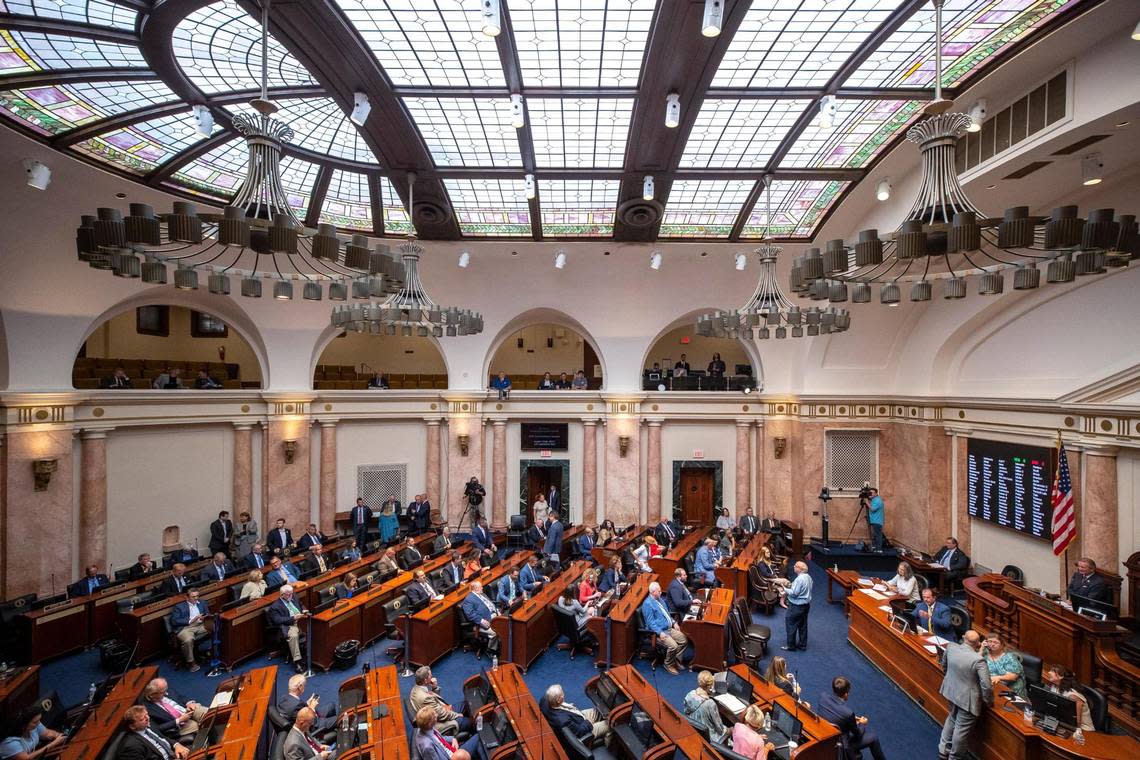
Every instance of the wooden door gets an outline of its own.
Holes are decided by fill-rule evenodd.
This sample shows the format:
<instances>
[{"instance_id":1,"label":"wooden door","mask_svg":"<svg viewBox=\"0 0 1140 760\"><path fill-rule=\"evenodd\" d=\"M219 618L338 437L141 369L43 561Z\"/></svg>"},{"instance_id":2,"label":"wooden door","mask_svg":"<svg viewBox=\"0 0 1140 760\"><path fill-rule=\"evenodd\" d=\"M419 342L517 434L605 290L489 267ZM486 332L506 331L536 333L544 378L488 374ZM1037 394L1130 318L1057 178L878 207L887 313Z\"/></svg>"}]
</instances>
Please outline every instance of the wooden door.
<instances>
[{"instance_id":1,"label":"wooden door","mask_svg":"<svg viewBox=\"0 0 1140 760\"><path fill-rule=\"evenodd\" d=\"M561 466L529 466L527 470L527 484L526 513L528 526L533 523L534 513L533 506L539 493L546 495L552 483L562 495L563 485L561 481L562 470Z\"/></svg>"},{"instance_id":2,"label":"wooden door","mask_svg":"<svg viewBox=\"0 0 1140 760\"><path fill-rule=\"evenodd\" d=\"M682 521L687 523L691 521L703 526L711 526L716 523L713 512L714 500L714 470L704 468L682 468L680 475L680 494L682 517Z\"/></svg>"}]
</instances>

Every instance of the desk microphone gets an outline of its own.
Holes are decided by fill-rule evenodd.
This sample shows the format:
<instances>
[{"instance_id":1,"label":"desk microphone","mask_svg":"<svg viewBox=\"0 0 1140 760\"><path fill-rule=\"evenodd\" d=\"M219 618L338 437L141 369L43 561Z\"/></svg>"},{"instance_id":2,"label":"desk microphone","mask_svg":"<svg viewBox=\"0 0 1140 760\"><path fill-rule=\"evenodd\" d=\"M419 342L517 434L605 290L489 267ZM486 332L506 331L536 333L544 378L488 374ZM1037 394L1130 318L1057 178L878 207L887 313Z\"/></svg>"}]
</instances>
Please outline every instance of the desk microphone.
<instances>
[{"instance_id":1,"label":"desk microphone","mask_svg":"<svg viewBox=\"0 0 1140 760\"><path fill-rule=\"evenodd\" d=\"M54 572L51 573L51 578L52 596L55 596L56 593L55 588Z\"/></svg>"},{"instance_id":2,"label":"desk microphone","mask_svg":"<svg viewBox=\"0 0 1140 760\"><path fill-rule=\"evenodd\" d=\"M794 694L793 693L795 716L797 722L799 721L798 712L800 701L800 688L795 675L795 670L789 675L792 682ZM788 737L790 741L794 737Z\"/></svg>"},{"instance_id":3,"label":"desk microphone","mask_svg":"<svg viewBox=\"0 0 1140 760\"><path fill-rule=\"evenodd\" d=\"M658 722L660 722L662 717L662 710L661 706L662 700L660 693L657 687L656 674L656 668L652 668L651 671L653 678L653 682L654 689L657 694L656 702L658 709L657 714ZM654 646L656 646L655 642Z\"/></svg>"}]
</instances>

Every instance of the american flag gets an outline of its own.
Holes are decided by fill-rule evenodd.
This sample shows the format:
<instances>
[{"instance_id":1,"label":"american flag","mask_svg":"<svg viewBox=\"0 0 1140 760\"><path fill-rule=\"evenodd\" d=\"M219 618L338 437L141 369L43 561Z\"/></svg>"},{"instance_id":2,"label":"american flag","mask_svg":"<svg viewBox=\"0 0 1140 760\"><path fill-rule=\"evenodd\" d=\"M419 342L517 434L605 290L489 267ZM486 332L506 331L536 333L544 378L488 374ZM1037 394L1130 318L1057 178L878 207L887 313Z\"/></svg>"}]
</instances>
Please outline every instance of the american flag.
<instances>
[{"instance_id":1,"label":"american flag","mask_svg":"<svg viewBox=\"0 0 1140 760\"><path fill-rule=\"evenodd\" d=\"M1067 458L1063 443L1059 443L1058 466L1051 493L1053 550L1055 556L1061 555L1076 536L1075 506L1073 498L1071 481Z\"/></svg>"}]
</instances>

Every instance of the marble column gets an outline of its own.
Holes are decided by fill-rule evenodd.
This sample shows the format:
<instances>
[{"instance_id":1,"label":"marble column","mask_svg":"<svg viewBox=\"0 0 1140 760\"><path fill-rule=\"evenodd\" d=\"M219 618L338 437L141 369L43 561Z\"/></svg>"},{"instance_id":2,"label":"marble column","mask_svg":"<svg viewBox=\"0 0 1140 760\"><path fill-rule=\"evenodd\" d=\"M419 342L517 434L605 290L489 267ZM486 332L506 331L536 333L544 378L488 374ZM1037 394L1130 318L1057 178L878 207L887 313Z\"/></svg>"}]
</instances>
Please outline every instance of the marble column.
<instances>
[{"instance_id":1,"label":"marble column","mask_svg":"<svg viewBox=\"0 0 1140 760\"><path fill-rule=\"evenodd\" d=\"M337 420L320 420L320 442L321 446L319 468L319 530L330 535L336 532L335 521L337 489Z\"/></svg>"},{"instance_id":2,"label":"marble column","mask_svg":"<svg viewBox=\"0 0 1140 760\"><path fill-rule=\"evenodd\" d=\"M621 416L607 419L605 425L604 465L605 469L605 517L612 520L617 525L628 525L640 521L640 435L638 419L631 417ZM621 453L621 440L624 436L628 441L625 454Z\"/></svg>"},{"instance_id":3,"label":"marble column","mask_svg":"<svg viewBox=\"0 0 1140 760\"><path fill-rule=\"evenodd\" d=\"M496 530L505 530L508 524L507 509L507 459L506 432L507 420L503 418L492 419L493 433L493 456L491 486L492 502L492 514L491 527Z\"/></svg>"},{"instance_id":4,"label":"marble column","mask_svg":"<svg viewBox=\"0 0 1140 760\"><path fill-rule=\"evenodd\" d=\"M427 427L427 446L426 455L425 486L429 502L434 505L441 505L440 496L441 485L440 480L440 458L441 448L440 437L441 419L437 418L430 418L425 420Z\"/></svg>"},{"instance_id":5,"label":"marble column","mask_svg":"<svg viewBox=\"0 0 1140 760\"><path fill-rule=\"evenodd\" d=\"M647 420L648 429L647 446L647 515L646 519L649 524L656 524L660 519L662 500L662 469L661 440L663 420L658 419Z\"/></svg>"},{"instance_id":6,"label":"marble column","mask_svg":"<svg viewBox=\"0 0 1140 760\"><path fill-rule=\"evenodd\" d=\"M735 504L732 508L734 519L738 520L746 512L751 500L751 467L750 436L751 420L739 419L736 422L736 440L735 461L736 465L735 480Z\"/></svg>"},{"instance_id":7,"label":"marble column","mask_svg":"<svg viewBox=\"0 0 1140 760\"><path fill-rule=\"evenodd\" d=\"M448 491L440 503L446 505L445 518L456 525L466 506L464 495L464 487L471 477L482 475L483 452L482 423L478 417L457 417L450 420L448 426L448 440L447 473ZM462 454L459 439L459 435L469 435L467 455Z\"/></svg>"},{"instance_id":8,"label":"marble column","mask_svg":"<svg viewBox=\"0 0 1140 760\"><path fill-rule=\"evenodd\" d=\"M252 514L253 492L253 463L252 440L252 423L235 423L234 429L233 464L233 485L232 516L235 521L242 512L249 512L252 518L256 520L258 516ZM266 527L259 522L259 528Z\"/></svg>"},{"instance_id":9,"label":"marble column","mask_svg":"<svg viewBox=\"0 0 1140 760\"><path fill-rule=\"evenodd\" d=\"M80 539L78 544L80 569L94 564L103 572L107 572L107 471L106 444L107 430L91 430L81 433L80 512L79 517Z\"/></svg>"},{"instance_id":10,"label":"marble column","mask_svg":"<svg viewBox=\"0 0 1140 760\"><path fill-rule=\"evenodd\" d=\"M1083 554L1094 560L1099 568L1116 573L1120 573L1119 554L1117 465L1117 447L1086 447L1083 458L1084 476L1083 508L1081 518L1080 532L1083 536Z\"/></svg>"},{"instance_id":11,"label":"marble column","mask_svg":"<svg viewBox=\"0 0 1140 760\"><path fill-rule=\"evenodd\" d=\"M583 478L582 501L583 507L582 520L585 525L596 525L598 521L597 514L597 419L583 419Z\"/></svg>"},{"instance_id":12,"label":"marble column","mask_svg":"<svg viewBox=\"0 0 1140 760\"><path fill-rule=\"evenodd\" d=\"M955 490L956 500L950 534L958 540L960 548L967 554L971 554L970 518L968 512L969 485L968 466L968 454L967 450L970 431L953 428L947 428L953 433L953 441L955 476Z\"/></svg>"}]
</instances>

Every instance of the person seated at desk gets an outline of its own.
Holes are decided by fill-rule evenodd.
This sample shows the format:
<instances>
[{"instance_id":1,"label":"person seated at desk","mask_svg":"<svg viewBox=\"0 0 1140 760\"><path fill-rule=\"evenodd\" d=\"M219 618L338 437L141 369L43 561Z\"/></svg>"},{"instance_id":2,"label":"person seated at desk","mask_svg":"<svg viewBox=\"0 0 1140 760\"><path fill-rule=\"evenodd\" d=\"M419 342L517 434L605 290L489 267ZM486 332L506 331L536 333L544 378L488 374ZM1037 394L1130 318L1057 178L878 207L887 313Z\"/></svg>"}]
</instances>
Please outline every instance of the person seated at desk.
<instances>
[{"instance_id":1,"label":"person seated at desk","mask_svg":"<svg viewBox=\"0 0 1140 760\"><path fill-rule=\"evenodd\" d=\"M138 555L136 564L131 566L128 576L130 580L136 580L144 577L157 569L157 565L152 559L150 553L143 553Z\"/></svg>"},{"instance_id":2,"label":"person seated at desk","mask_svg":"<svg viewBox=\"0 0 1140 760\"><path fill-rule=\"evenodd\" d=\"M434 710L430 707L424 707L415 714L414 723L416 727L412 737L414 753L422 760L487 760L487 755L484 749L479 735L475 734L460 746L457 740L448 738L435 729L438 720Z\"/></svg>"},{"instance_id":3,"label":"person seated at desk","mask_svg":"<svg viewBox=\"0 0 1140 760\"><path fill-rule=\"evenodd\" d=\"M716 540L709 538L704 541L703 546L697 550L694 565L694 572L704 585L711 586L716 585L715 570L719 563L716 547Z\"/></svg>"},{"instance_id":4,"label":"person seated at desk","mask_svg":"<svg viewBox=\"0 0 1140 760\"><path fill-rule=\"evenodd\" d=\"M400 572L398 564L396 560L396 553L394 547L390 547L385 550L380 559L375 562L373 566L382 575L394 575Z\"/></svg>"},{"instance_id":5,"label":"person seated at desk","mask_svg":"<svg viewBox=\"0 0 1140 760\"><path fill-rule=\"evenodd\" d=\"M1074 673L1061 665L1051 665L1043 675L1043 681L1050 690L1076 702L1078 727L1085 733L1095 731L1086 697L1076 688L1077 683Z\"/></svg>"},{"instance_id":6,"label":"person seated at desk","mask_svg":"<svg viewBox=\"0 0 1140 760\"><path fill-rule=\"evenodd\" d=\"M856 756L864 749L869 749L874 760L886 760L877 735L867 727L868 719L862 716L857 716L847 704L851 686L851 681L842 675L833 679L831 692L822 695L816 711L820 716L834 724L844 736L848 752Z\"/></svg>"},{"instance_id":7,"label":"person seated at desk","mask_svg":"<svg viewBox=\"0 0 1140 760\"><path fill-rule=\"evenodd\" d=\"M307 700L303 696L306 689L307 679L304 674L294 674L289 679L287 685L287 692L277 701L277 709L283 717L290 722L295 721L301 710L307 707L316 713L317 720L313 727L313 731L319 735L335 727L338 710L335 704L321 711L319 707L320 697L314 693L309 696Z\"/></svg>"},{"instance_id":8,"label":"person seated at desk","mask_svg":"<svg viewBox=\"0 0 1140 760\"><path fill-rule=\"evenodd\" d=\"M779 587L781 595L785 592L791 581L785 577L781 576L774 562L769 545L764 545L760 551L760 555L756 563L761 575Z\"/></svg>"},{"instance_id":9,"label":"person seated at desk","mask_svg":"<svg viewBox=\"0 0 1140 760\"><path fill-rule=\"evenodd\" d=\"M356 574L350 572L346 574L343 581L335 585L336 599L350 599L360 590L359 585L359 580Z\"/></svg>"},{"instance_id":10,"label":"person seated at desk","mask_svg":"<svg viewBox=\"0 0 1140 760\"><path fill-rule=\"evenodd\" d=\"M741 531L746 535L753 535L760 531L760 522L755 516L753 508L748 507L745 515L740 518L739 525Z\"/></svg>"},{"instance_id":11,"label":"person seated at desk","mask_svg":"<svg viewBox=\"0 0 1140 760\"><path fill-rule=\"evenodd\" d=\"M686 584L687 574L683 567L674 570L674 578L670 583L666 595L666 600L671 612L675 615L683 615L688 614L691 607L694 603L699 606L702 602L694 599Z\"/></svg>"},{"instance_id":12,"label":"person seated at desk","mask_svg":"<svg viewBox=\"0 0 1140 760\"><path fill-rule=\"evenodd\" d=\"M501 579L497 587L496 600L498 604L504 607L508 607L513 604L515 600L521 597L525 599L527 596L521 585L520 576L520 572L517 568L513 568L508 574Z\"/></svg>"},{"instance_id":13,"label":"person seated at desk","mask_svg":"<svg viewBox=\"0 0 1140 760\"><path fill-rule=\"evenodd\" d=\"M206 370L199 370L193 386L197 389L222 389L223 385L214 378L210 376Z\"/></svg>"},{"instance_id":14,"label":"person seated at desk","mask_svg":"<svg viewBox=\"0 0 1140 760\"><path fill-rule=\"evenodd\" d=\"M491 629L491 620L498 612L496 606L483 592L482 582L472 581L470 585L470 591L461 604L462 610L468 621L475 625L478 633L487 641L488 647L492 653L497 655L498 649L498 635Z\"/></svg>"},{"instance_id":15,"label":"person seated at desk","mask_svg":"<svg viewBox=\"0 0 1140 760\"><path fill-rule=\"evenodd\" d=\"M537 555L531 555L527 560L526 564L521 568L520 575L520 581L525 592L532 596L540 591L544 583L549 582L549 578L543 575L539 568L539 560Z\"/></svg>"},{"instance_id":16,"label":"person seated at desk","mask_svg":"<svg viewBox=\"0 0 1140 760\"><path fill-rule=\"evenodd\" d=\"M381 371L376 371L369 380L368 387L370 389L390 389L390 385L389 380L385 377Z\"/></svg>"},{"instance_id":17,"label":"person seated at desk","mask_svg":"<svg viewBox=\"0 0 1140 760\"><path fill-rule=\"evenodd\" d=\"M621 570L621 562L620 557L615 556L610 561L609 567L602 573L598 587L602 593L607 593L616 589L623 581L623 576Z\"/></svg>"},{"instance_id":18,"label":"person seated at desk","mask_svg":"<svg viewBox=\"0 0 1140 760\"><path fill-rule=\"evenodd\" d=\"M412 567L422 562L423 558L422 552L417 547L413 538L409 535L406 539L402 555L405 567Z\"/></svg>"},{"instance_id":19,"label":"person seated at desk","mask_svg":"<svg viewBox=\"0 0 1140 760\"><path fill-rule=\"evenodd\" d=\"M325 555L323 545L319 544L312 544L309 549L309 555L302 561L303 572L307 575L313 576L322 574L331 569L331 564L329 560Z\"/></svg>"},{"instance_id":20,"label":"person seated at desk","mask_svg":"<svg viewBox=\"0 0 1140 760\"><path fill-rule=\"evenodd\" d=\"M481 557L485 557L488 563L497 552L493 539L493 535L489 528L485 518L481 518L471 532L471 539L480 553Z\"/></svg>"},{"instance_id":21,"label":"person seated at desk","mask_svg":"<svg viewBox=\"0 0 1140 760\"><path fill-rule=\"evenodd\" d=\"M177 603L171 611L170 616L171 627L175 634L180 646L186 664L190 672L197 672L200 668L195 659L195 638L207 633L204 623L206 618L209 614L209 603L199 599L199 590L195 588L188 591L186 600Z\"/></svg>"},{"instance_id":22,"label":"person seated at desk","mask_svg":"<svg viewBox=\"0 0 1140 760\"><path fill-rule=\"evenodd\" d=\"M544 548L546 539L546 528L544 519L536 519L527 531L526 537L530 544L530 548L537 552L542 552Z\"/></svg>"},{"instance_id":23,"label":"person seated at desk","mask_svg":"<svg viewBox=\"0 0 1140 760\"><path fill-rule=\"evenodd\" d=\"M125 732L119 744L118 751L113 760L185 760L189 754L189 748L180 743L171 741L150 727L150 715L146 707L139 705L134 705L127 708L124 715Z\"/></svg>"},{"instance_id":24,"label":"person seated at desk","mask_svg":"<svg viewBox=\"0 0 1140 760\"><path fill-rule=\"evenodd\" d=\"M559 684L553 684L546 689L544 696L545 714L548 720L555 729L569 728L570 732L580 740L586 743L592 743L588 740L602 739L608 747L612 736L612 731L606 719L594 707L583 710L566 701L563 687Z\"/></svg>"},{"instance_id":25,"label":"person seated at desk","mask_svg":"<svg viewBox=\"0 0 1140 760\"><path fill-rule=\"evenodd\" d=\"M900 562L897 567L896 575L889 580L886 585L894 592L907 597L908 601L913 602L919 601L920 597L920 592L917 580L910 565L905 562Z\"/></svg>"},{"instance_id":26,"label":"person seated at desk","mask_svg":"<svg viewBox=\"0 0 1140 760\"><path fill-rule=\"evenodd\" d=\"M567 586L559 597L556 603L558 607L574 615L580 635L585 635L588 619L596 615L597 611L595 607L583 605L577 598L577 594L573 586Z\"/></svg>"},{"instance_id":27,"label":"person seated at desk","mask_svg":"<svg viewBox=\"0 0 1140 760\"><path fill-rule=\"evenodd\" d=\"M267 584L264 580L263 573L259 570L251 570L247 576L247 580L243 585L239 595L239 599L244 600L254 600L262 598L266 592L267 588Z\"/></svg>"},{"instance_id":28,"label":"person seated at desk","mask_svg":"<svg viewBox=\"0 0 1140 760\"><path fill-rule=\"evenodd\" d=\"M580 554L583 558L592 562L592 549L597 543L594 529L590 526L583 526L583 531L577 539Z\"/></svg>"},{"instance_id":29,"label":"person seated at desk","mask_svg":"<svg viewBox=\"0 0 1140 760\"><path fill-rule=\"evenodd\" d=\"M172 368L167 367L157 376L152 383L152 388L157 389L185 389L181 379L181 368L176 367Z\"/></svg>"},{"instance_id":30,"label":"person seated at desk","mask_svg":"<svg viewBox=\"0 0 1140 760\"><path fill-rule=\"evenodd\" d=\"M179 563L175 563L171 569L171 574L165 578L160 586L160 593L169 596L182 594L189 585L190 581L186 577L186 565Z\"/></svg>"},{"instance_id":31,"label":"person seated at desk","mask_svg":"<svg viewBox=\"0 0 1140 760\"><path fill-rule=\"evenodd\" d=\"M151 680L143 690L143 705L149 717L153 730L161 734L171 741L187 739L190 744L207 712L207 707L192 700L186 700L178 695L170 695L167 679L159 677Z\"/></svg>"},{"instance_id":32,"label":"person seated at desk","mask_svg":"<svg viewBox=\"0 0 1140 760\"><path fill-rule=\"evenodd\" d=\"M320 744L309 735L317 721L317 716L314 710L306 706L299 711L293 725L285 739L283 753L284 760L309 760L313 758L320 760L331 760L335 755L330 745Z\"/></svg>"},{"instance_id":33,"label":"person seated at desk","mask_svg":"<svg viewBox=\"0 0 1140 760\"><path fill-rule=\"evenodd\" d=\"M423 569L417 569L413 574L413 582L404 589L411 607L416 610L423 608L430 602L441 600L443 596L429 581Z\"/></svg>"},{"instance_id":34,"label":"person seated at desk","mask_svg":"<svg viewBox=\"0 0 1140 760\"><path fill-rule=\"evenodd\" d=\"M996 632L989 632L984 641L984 658L993 684L1002 683L1020 698L1024 699L1028 697L1022 664L1020 659L1006 647L1005 643L1000 634Z\"/></svg>"},{"instance_id":35,"label":"person seated at desk","mask_svg":"<svg viewBox=\"0 0 1140 760\"><path fill-rule=\"evenodd\" d=\"M649 548L644 539L634 539L630 547L635 565L638 571L642 573L651 573L652 569L648 562L650 555ZM651 538L647 536L646 539Z\"/></svg>"},{"instance_id":36,"label":"person seated at desk","mask_svg":"<svg viewBox=\"0 0 1140 760\"><path fill-rule=\"evenodd\" d=\"M589 568L584 572L577 588L578 601L584 605L597 603L599 599L603 596L602 592L598 589L597 582L598 571L594 568Z\"/></svg>"},{"instance_id":37,"label":"person seated at desk","mask_svg":"<svg viewBox=\"0 0 1140 760\"><path fill-rule=\"evenodd\" d=\"M659 522L654 528L653 534L658 544L668 549L675 544L681 532L670 521L666 515L661 515Z\"/></svg>"},{"instance_id":38,"label":"person seated at desk","mask_svg":"<svg viewBox=\"0 0 1140 760\"><path fill-rule=\"evenodd\" d=\"M132 380L127 374L122 366L116 366L113 375L103 378L99 387L106 389L131 389L133 386Z\"/></svg>"},{"instance_id":39,"label":"person seated at desk","mask_svg":"<svg viewBox=\"0 0 1140 760\"><path fill-rule=\"evenodd\" d=\"M644 537L643 541L648 553L650 559L661 556L665 554L665 550L656 540L653 536L648 535Z\"/></svg>"},{"instance_id":40,"label":"person seated at desk","mask_svg":"<svg viewBox=\"0 0 1140 760\"><path fill-rule=\"evenodd\" d=\"M610 542L616 535L615 527L612 521L606 518L599 527L597 533L597 546L604 546Z\"/></svg>"},{"instance_id":41,"label":"person seated at desk","mask_svg":"<svg viewBox=\"0 0 1140 760\"><path fill-rule=\"evenodd\" d=\"M464 567L464 579L468 580L480 574L484 569L480 555L476 553L472 553L468 557Z\"/></svg>"},{"instance_id":42,"label":"person seated at desk","mask_svg":"<svg viewBox=\"0 0 1140 760\"><path fill-rule=\"evenodd\" d=\"M767 740L766 734L761 733L765 720L765 714L762 708L757 704L751 704L745 711L742 721L735 724L732 730L732 751L750 760L766 760L770 752L775 749L775 745Z\"/></svg>"},{"instance_id":43,"label":"person seated at desk","mask_svg":"<svg viewBox=\"0 0 1140 760\"><path fill-rule=\"evenodd\" d=\"M304 550L310 549L313 546L322 546L328 543L330 539L319 531L315 523L310 523L307 527L306 532L299 538L297 543L300 548Z\"/></svg>"},{"instance_id":44,"label":"person seated at desk","mask_svg":"<svg viewBox=\"0 0 1140 760\"><path fill-rule=\"evenodd\" d=\"M299 582L300 572L292 563L286 562L282 562L281 558L276 556L271 559L270 565L271 569L265 576L267 586L271 589L288 584L297 585Z\"/></svg>"},{"instance_id":45,"label":"person seated at desk","mask_svg":"<svg viewBox=\"0 0 1140 760\"><path fill-rule=\"evenodd\" d=\"M265 567L268 563L265 557L265 546L260 543L255 543L251 548L250 552L242 559L243 566L247 569L252 570L260 570Z\"/></svg>"},{"instance_id":46,"label":"person seated at desk","mask_svg":"<svg viewBox=\"0 0 1140 760\"><path fill-rule=\"evenodd\" d=\"M211 583L224 580L228 574L232 572L236 569L233 564L223 552L217 552L210 563L206 564L199 573L199 580Z\"/></svg>"},{"instance_id":47,"label":"person seated at desk","mask_svg":"<svg viewBox=\"0 0 1140 760\"><path fill-rule=\"evenodd\" d=\"M67 736L42 725L42 709L38 700L30 706L21 711L12 725L12 729L20 732L0 740L0 760L36 760L43 755L52 754L67 741Z\"/></svg>"},{"instance_id":48,"label":"person seated at desk","mask_svg":"<svg viewBox=\"0 0 1140 760\"><path fill-rule=\"evenodd\" d=\"M453 542L449 526L444 525L432 543L432 554L449 550L453 547Z\"/></svg>"},{"instance_id":49,"label":"person seated at desk","mask_svg":"<svg viewBox=\"0 0 1140 760\"><path fill-rule=\"evenodd\" d=\"M949 607L937 599L937 592L931 588L923 589L921 596L922 600L916 606L912 616L915 622L916 627L920 633L931 633L952 642L956 642L958 638L951 622Z\"/></svg>"},{"instance_id":50,"label":"person seated at desk","mask_svg":"<svg viewBox=\"0 0 1140 760\"><path fill-rule=\"evenodd\" d=\"M790 696L798 699L801 692L801 687L796 681L794 675L788 673L786 659L781 656L774 656L771 660L764 676L769 682L778 687ZM804 700L803 704L810 710L810 704Z\"/></svg>"},{"instance_id":51,"label":"person seated at desk","mask_svg":"<svg viewBox=\"0 0 1140 760\"><path fill-rule=\"evenodd\" d=\"M505 372L500 371L497 377L492 380L490 388L497 391L497 395L500 400L507 399L512 388L511 381Z\"/></svg>"},{"instance_id":52,"label":"person seated at desk","mask_svg":"<svg viewBox=\"0 0 1140 760\"><path fill-rule=\"evenodd\" d=\"M439 579L436 585L437 590L441 593L445 593L456 587L465 580L466 569L463 562L461 553L456 550L451 552L450 561L439 570Z\"/></svg>"},{"instance_id":53,"label":"person seated at desk","mask_svg":"<svg viewBox=\"0 0 1140 760\"><path fill-rule=\"evenodd\" d=\"M733 530L720 530L718 535L717 550L718 560L723 564L729 562L736 553L736 542Z\"/></svg>"},{"instance_id":54,"label":"person seated at desk","mask_svg":"<svg viewBox=\"0 0 1140 760\"><path fill-rule=\"evenodd\" d=\"M698 675L696 688L688 692L684 697L682 712L693 724L708 731L709 737L713 742L724 743L728 736L729 730L724 724L720 716L717 704L713 698L715 691L715 681L712 671L702 670Z\"/></svg>"},{"instance_id":55,"label":"person seated at desk","mask_svg":"<svg viewBox=\"0 0 1140 760\"><path fill-rule=\"evenodd\" d=\"M688 639L675 622L662 598L662 591L658 582L652 582L649 586L648 595L640 607L646 628L656 635L658 643L666 649L665 670L674 675L680 674L680 657L688 644Z\"/></svg>"},{"instance_id":56,"label":"person seated at desk","mask_svg":"<svg viewBox=\"0 0 1140 760\"><path fill-rule=\"evenodd\" d=\"M106 574L100 573L96 565L91 565L85 568L85 576L68 587L67 592L69 598L85 596L92 594L98 589L110 585L109 577Z\"/></svg>"},{"instance_id":57,"label":"person seated at desk","mask_svg":"<svg viewBox=\"0 0 1140 760\"><path fill-rule=\"evenodd\" d=\"M1112 604L1112 592L1108 585L1096 572L1096 563L1091 559L1086 557L1078 560L1076 566L1076 571L1073 575L1067 587L1067 592L1069 596L1077 595L1108 604Z\"/></svg>"},{"instance_id":58,"label":"person seated at desk","mask_svg":"<svg viewBox=\"0 0 1140 760\"><path fill-rule=\"evenodd\" d=\"M439 685L429 666L422 666L416 670L414 675L415 683L411 690L408 698L414 714L425 708L433 710L437 718L436 729L442 734L453 736L459 733L470 734L472 730L472 721L463 714L463 709L457 711L443 699L439 692Z\"/></svg>"},{"instance_id":59,"label":"person seated at desk","mask_svg":"<svg viewBox=\"0 0 1140 760\"><path fill-rule=\"evenodd\" d=\"M934 564L947 568L947 581L950 585L955 581L959 581L967 575L970 565L970 557L960 550L957 539L953 537L947 537L944 546L940 548L934 557Z\"/></svg>"},{"instance_id":60,"label":"person seated at desk","mask_svg":"<svg viewBox=\"0 0 1140 760\"><path fill-rule=\"evenodd\" d=\"M279 597L266 610L269 625L277 627L286 643L289 651L290 659L296 672L300 673L304 672L304 667L301 661L299 621L308 614L302 607L300 601L294 597L294 589L292 585L285 585L280 588Z\"/></svg>"},{"instance_id":61,"label":"person seated at desk","mask_svg":"<svg viewBox=\"0 0 1140 760\"><path fill-rule=\"evenodd\" d=\"M269 552L275 555L281 555L285 553L288 548L292 547L294 543L291 532L286 526L286 522L282 517L276 520L274 529L270 531L267 537L266 544Z\"/></svg>"},{"instance_id":62,"label":"person seated at desk","mask_svg":"<svg viewBox=\"0 0 1140 760\"><path fill-rule=\"evenodd\" d=\"M727 507L723 507L720 511L715 523L716 529L723 531L732 531L735 527L735 522L731 516Z\"/></svg>"}]
</instances>

